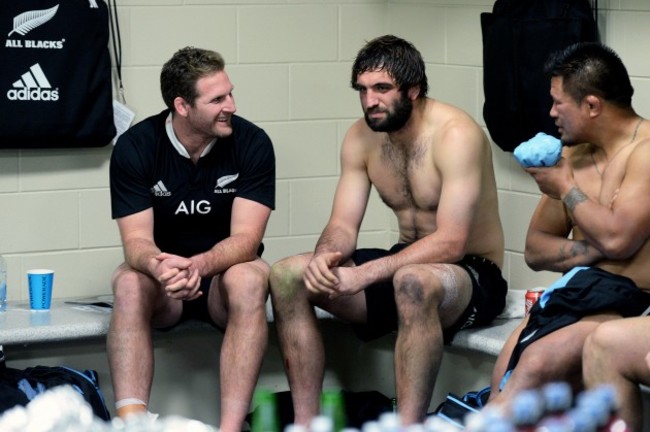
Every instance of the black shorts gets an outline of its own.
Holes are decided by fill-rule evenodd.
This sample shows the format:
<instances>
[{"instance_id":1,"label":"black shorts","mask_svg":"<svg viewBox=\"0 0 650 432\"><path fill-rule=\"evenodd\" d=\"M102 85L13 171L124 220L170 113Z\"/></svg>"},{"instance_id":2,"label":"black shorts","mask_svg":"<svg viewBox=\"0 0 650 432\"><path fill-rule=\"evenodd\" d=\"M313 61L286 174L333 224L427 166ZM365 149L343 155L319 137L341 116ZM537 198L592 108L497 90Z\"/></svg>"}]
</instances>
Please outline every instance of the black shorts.
<instances>
[{"instance_id":1,"label":"black shorts","mask_svg":"<svg viewBox=\"0 0 650 432\"><path fill-rule=\"evenodd\" d=\"M535 341L550 333L577 322L584 317L605 312L616 312L622 317L631 317L643 315L647 315L650 310L650 293L638 288L632 280L624 276L614 274L598 268L586 268L573 270L553 284L531 308L527 325L522 331L509 361L507 371L514 369L524 349Z\"/></svg>"},{"instance_id":2,"label":"black shorts","mask_svg":"<svg viewBox=\"0 0 650 432\"><path fill-rule=\"evenodd\" d=\"M209 314L207 303L211 283L213 278L203 278L199 289L203 294L197 299L190 301L183 301L183 308L181 318L178 323L190 320L196 320L209 323L216 327L219 327L212 320Z\"/></svg>"},{"instance_id":3,"label":"black shorts","mask_svg":"<svg viewBox=\"0 0 650 432\"><path fill-rule=\"evenodd\" d=\"M212 278L202 278L199 290L204 294L194 300L189 301L183 300L182 303L182 311L180 319L174 324L170 326L159 328L156 330L165 332L171 330L182 323L191 320L205 322L220 330L224 330L212 320L209 314L207 303Z\"/></svg>"},{"instance_id":4,"label":"black shorts","mask_svg":"<svg viewBox=\"0 0 650 432\"><path fill-rule=\"evenodd\" d=\"M211 284L213 277L202 278L199 290L204 294L195 300L182 302L183 307L181 317L177 323L172 326L168 327L162 330L168 330L188 320L196 320L208 323L217 328L223 331L224 329L217 325L210 316L207 303ZM257 256L261 257L264 250L264 245L262 242L258 249Z\"/></svg>"},{"instance_id":5,"label":"black shorts","mask_svg":"<svg viewBox=\"0 0 650 432\"><path fill-rule=\"evenodd\" d=\"M504 310L507 291L507 283L502 276L500 268L491 261L478 256L468 255L455 264L466 270L472 282L473 291L470 303L454 325L443 330L445 344L450 343L457 332L463 329L488 324ZM353 325L357 334L362 340L371 340L397 330L398 318L392 281L387 281L368 286L365 290L367 313L367 323L362 325ZM393 246L390 250L378 249L359 249L352 256L352 261L357 265L397 253L409 245L402 243Z\"/></svg>"}]
</instances>

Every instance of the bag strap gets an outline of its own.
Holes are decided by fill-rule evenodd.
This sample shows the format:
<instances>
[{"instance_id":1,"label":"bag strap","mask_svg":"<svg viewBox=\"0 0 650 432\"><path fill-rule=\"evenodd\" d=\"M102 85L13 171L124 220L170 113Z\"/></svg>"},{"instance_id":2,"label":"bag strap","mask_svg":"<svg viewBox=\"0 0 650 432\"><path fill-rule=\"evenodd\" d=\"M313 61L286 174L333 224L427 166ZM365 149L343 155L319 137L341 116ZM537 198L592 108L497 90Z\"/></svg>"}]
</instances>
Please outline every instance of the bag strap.
<instances>
[{"instance_id":1,"label":"bag strap","mask_svg":"<svg viewBox=\"0 0 650 432\"><path fill-rule=\"evenodd\" d=\"M121 66L122 49L118 15L117 12L117 7L116 0L107 0L108 5L109 17L111 32L111 38L118 80L120 98L122 103L126 103L124 92L124 88L122 79Z\"/></svg>"}]
</instances>

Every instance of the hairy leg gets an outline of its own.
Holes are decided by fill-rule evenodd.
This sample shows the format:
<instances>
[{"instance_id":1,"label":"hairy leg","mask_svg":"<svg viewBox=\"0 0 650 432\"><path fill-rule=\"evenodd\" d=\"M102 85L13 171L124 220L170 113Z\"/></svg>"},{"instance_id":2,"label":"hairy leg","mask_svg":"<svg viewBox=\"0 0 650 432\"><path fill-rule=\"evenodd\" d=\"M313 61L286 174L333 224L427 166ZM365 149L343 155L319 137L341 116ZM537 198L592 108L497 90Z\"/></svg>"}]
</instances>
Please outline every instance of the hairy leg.
<instances>
[{"instance_id":1,"label":"hairy leg","mask_svg":"<svg viewBox=\"0 0 650 432\"><path fill-rule=\"evenodd\" d=\"M287 258L273 265L270 277L270 287L274 310L274 316L286 372L292 394L294 409L294 423L305 425L319 412L319 400L324 376L325 358L323 343L318 328L313 308L310 303L307 291L302 280L303 272L310 259L310 255L301 255Z\"/></svg>"},{"instance_id":2,"label":"hairy leg","mask_svg":"<svg viewBox=\"0 0 650 432\"><path fill-rule=\"evenodd\" d=\"M241 432L244 420L249 410L252 396L258 378L268 341L268 326L266 318L266 300L268 296L268 285L269 265L260 259L255 261L236 265L227 270L223 275L214 278L208 300L209 309L212 319L225 330L220 356L221 414L220 430L224 432Z\"/></svg>"},{"instance_id":3,"label":"hairy leg","mask_svg":"<svg viewBox=\"0 0 650 432\"><path fill-rule=\"evenodd\" d=\"M399 270L393 278L399 319L395 355L395 372L399 413L405 425L424 421L429 404L442 358L443 344L443 328L453 325L469 303L471 296L471 282L465 271L458 266L446 265L408 265Z\"/></svg>"},{"instance_id":4,"label":"hairy leg","mask_svg":"<svg viewBox=\"0 0 650 432\"><path fill-rule=\"evenodd\" d=\"M158 284L146 275L132 270L122 264L116 271L113 277L114 304L107 339L107 350L112 383L116 402L124 401L124 406L118 408L117 412L119 416L123 417L132 413L145 412L149 400L154 370L154 363L151 330L152 323L157 323L162 326L171 325L180 318L181 308L180 302L172 300L165 296Z\"/></svg>"},{"instance_id":5,"label":"hairy leg","mask_svg":"<svg viewBox=\"0 0 650 432\"><path fill-rule=\"evenodd\" d=\"M641 431L643 426L643 415L641 395L638 383L650 384L650 368L644 360L650 350L650 316L610 321L602 324L587 338L583 352L583 373L585 384L589 389L601 384L613 385L616 390L619 404L619 414L631 431Z\"/></svg>"}]
</instances>

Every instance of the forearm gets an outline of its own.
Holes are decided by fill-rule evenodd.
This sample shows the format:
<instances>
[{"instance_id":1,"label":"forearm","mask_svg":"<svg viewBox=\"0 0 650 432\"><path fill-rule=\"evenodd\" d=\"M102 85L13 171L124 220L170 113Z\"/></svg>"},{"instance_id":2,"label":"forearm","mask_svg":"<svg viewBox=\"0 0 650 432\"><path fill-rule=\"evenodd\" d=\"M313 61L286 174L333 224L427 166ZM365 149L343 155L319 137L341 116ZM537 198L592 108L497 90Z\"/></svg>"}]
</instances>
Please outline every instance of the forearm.
<instances>
[{"instance_id":1,"label":"forearm","mask_svg":"<svg viewBox=\"0 0 650 432\"><path fill-rule=\"evenodd\" d=\"M343 228L333 224L328 224L321 235L315 247L315 256L321 253L340 252L341 253L345 262L352 254L356 248L357 233Z\"/></svg>"},{"instance_id":2,"label":"forearm","mask_svg":"<svg viewBox=\"0 0 650 432\"><path fill-rule=\"evenodd\" d=\"M617 243L616 232L613 228L620 222L613 219L612 209L590 199L577 187L572 187L566 194L562 196L562 201L571 215L587 242L600 251L604 255L612 259L615 252L612 246Z\"/></svg>"},{"instance_id":3,"label":"forearm","mask_svg":"<svg viewBox=\"0 0 650 432\"><path fill-rule=\"evenodd\" d=\"M198 270L201 277L209 277L221 273L236 264L254 260L257 256L258 249L260 244L260 239L256 236L245 234L237 234L229 237L216 244L214 247L207 251L196 255L190 258Z\"/></svg>"},{"instance_id":4,"label":"forearm","mask_svg":"<svg viewBox=\"0 0 650 432\"><path fill-rule=\"evenodd\" d=\"M565 272L577 266L590 266L603 258L602 254L585 240L573 240L565 238L560 238L547 235L538 234L534 240L528 242L526 247L525 256L526 262L530 268L536 271L545 270L559 272Z\"/></svg>"},{"instance_id":5,"label":"forearm","mask_svg":"<svg viewBox=\"0 0 650 432\"><path fill-rule=\"evenodd\" d=\"M465 242L459 239L448 239L444 240L438 235L434 233L411 244L397 253L364 263L359 268L364 275L364 278L368 284L390 280L399 269L407 265L414 264L454 263L459 261L466 255Z\"/></svg>"},{"instance_id":6,"label":"forearm","mask_svg":"<svg viewBox=\"0 0 650 432\"><path fill-rule=\"evenodd\" d=\"M132 268L150 276L154 276L154 269L157 262L156 258L162 251L151 241L143 239L133 239L125 242L123 246L124 254L126 263Z\"/></svg>"}]
</instances>

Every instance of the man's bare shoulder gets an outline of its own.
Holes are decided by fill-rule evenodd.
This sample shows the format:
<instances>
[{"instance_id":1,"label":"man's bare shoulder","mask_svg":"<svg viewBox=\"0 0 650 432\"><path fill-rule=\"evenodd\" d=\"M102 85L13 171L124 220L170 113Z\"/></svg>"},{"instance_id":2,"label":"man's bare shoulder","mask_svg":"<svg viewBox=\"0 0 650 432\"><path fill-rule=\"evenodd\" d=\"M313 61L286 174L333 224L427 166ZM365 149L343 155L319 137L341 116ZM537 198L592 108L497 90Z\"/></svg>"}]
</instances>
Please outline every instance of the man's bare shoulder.
<instances>
[{"instance_id":1,"label":"man's bare shoulder","mask_svg":"<svg viewBox=\"0 0 650 432\"><path fill-rule=\"evenodd\" d=\"M343 153L352 152L359 154L367 154L377 148L379 144L385 140L385 134L373 131L367 124L364 118L360 118L353 123L347 130L343 140L342 149Z\"/></svg>"},{"instance_id":2,"label":"man's bare shoulder","mask_svg":"<svg viewBox=\"0 0 650 432\"><path fill-rule=\"evenodd\" d=\"M479 124L465 111L453 105L436 100L429 100L427 104L426 119L426 126L430 131L433 139L432 144L440 150L448 148L458 154L461 152L481 153L490 151L489 139Z\"/></svg>"}]
</instances>

